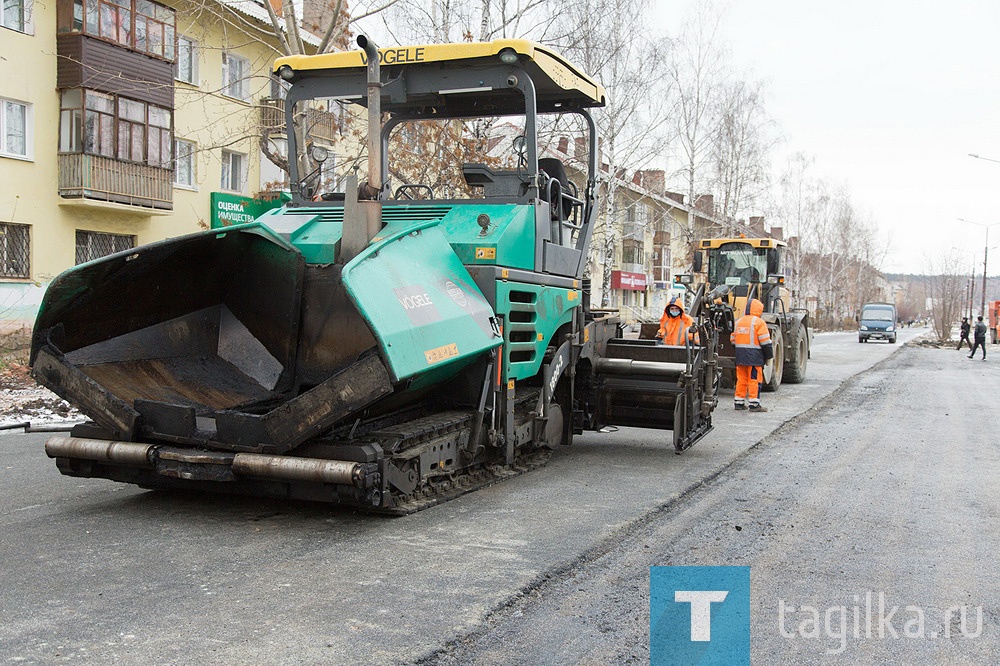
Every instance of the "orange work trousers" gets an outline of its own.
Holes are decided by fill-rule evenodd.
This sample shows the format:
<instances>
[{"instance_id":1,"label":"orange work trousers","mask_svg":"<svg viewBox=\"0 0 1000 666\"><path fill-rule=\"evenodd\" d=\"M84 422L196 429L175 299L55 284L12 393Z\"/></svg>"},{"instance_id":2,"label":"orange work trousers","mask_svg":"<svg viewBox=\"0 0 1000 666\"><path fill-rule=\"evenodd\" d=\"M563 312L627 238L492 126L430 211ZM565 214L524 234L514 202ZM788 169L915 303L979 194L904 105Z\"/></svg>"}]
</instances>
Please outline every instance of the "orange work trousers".
<instances>
[{"instance_id":1,"label":"orange work trousers","mask_svg":"<svg viewBox=\"0 0 1000 666\"><path fill-rule=\"evenodd\" d=\"M758 400L759 390L759 384L762 379L763 367L736 365L736 377L735 400L743 400L745 397L752 401Z\"/></svg>"}]
</instances>

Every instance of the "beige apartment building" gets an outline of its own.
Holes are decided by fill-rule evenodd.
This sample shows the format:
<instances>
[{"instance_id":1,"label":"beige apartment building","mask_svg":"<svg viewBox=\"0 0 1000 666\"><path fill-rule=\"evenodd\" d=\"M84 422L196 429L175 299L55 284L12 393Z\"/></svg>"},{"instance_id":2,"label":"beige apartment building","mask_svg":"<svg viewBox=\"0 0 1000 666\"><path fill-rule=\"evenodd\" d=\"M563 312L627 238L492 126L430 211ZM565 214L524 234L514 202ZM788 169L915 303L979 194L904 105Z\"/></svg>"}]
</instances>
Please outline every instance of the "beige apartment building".
<instances>
[{"instance_id":1,"label":"beige apartment building","mask_svg":"<svg viewBox=\"0 0 1000 666\"><path fill-rule=\"evenodd\" d=\"M250 0L214 0L192 4L183 0L56 0L50 4L28 0L4 0L0 28L0 322L9 327L32 323L46 284L67 268L120 250L233 222L245 221L262 206L250 198L284 178L283 172L263 157L260 146L261 126L280 126L283 116L280 84L270 76L270 64L280 53L264 7ZM315 46L317 39L303 32L304 39ZM274 150L282 150L280 135Z\"/></svg>"}]
</instances>

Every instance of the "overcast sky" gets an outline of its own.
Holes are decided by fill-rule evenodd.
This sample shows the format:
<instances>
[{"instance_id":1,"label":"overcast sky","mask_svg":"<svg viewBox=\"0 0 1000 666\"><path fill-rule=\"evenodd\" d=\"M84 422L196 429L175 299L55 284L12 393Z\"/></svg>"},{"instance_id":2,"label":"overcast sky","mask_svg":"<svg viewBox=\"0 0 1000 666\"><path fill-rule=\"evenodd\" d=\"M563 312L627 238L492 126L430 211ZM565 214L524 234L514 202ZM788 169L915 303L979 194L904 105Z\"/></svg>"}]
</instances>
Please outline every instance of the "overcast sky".
<instances>
[{"instance_id":1,"label":"overcast sky","mask_svg":"<svg viewBox=\"0 0 1000 666\"><path fill-rule=\"evenodd\" d=\"M767 108L779 125L785 140L775 160L779 166L791 152L800 151L815 157L817 174L834 184L846 184L857 207L874 218L884 238L892 240L883 271L928 272L927 256L956 247L964 251L970 271L974 260L981 272L986 229L957 221L957 217L997 226L990 231L990 246L997 246L990 262L990 275L1000 274L1000 163L970 158L969 152L1000 160L1000 0L839 0L835 2L811 2L800 0L731 0L723 13L724 38L730 45L734 62L768 84ZM652 0L667 33L675 35L690 1Z\"/></svg>"},{"instance_id":2,"label":"overcast sky","mask_svg":"<svg viewBox=\"0 0 1000 666\"><path fill-rule=\"evenodd\" d=\"M969 152L1000 160L1000 0L718 0L723 8L723 34L736 64L767 84L766 108L779 126L784 141L774 157L777 172L791 153L802 152L815 158L816 174L835 186L846 185L858 210L874 219L890 251L881 268L888 272L930 272L932 257L958 247L971 270L974 261L981 272L986 230L957 220L961 217L984 225L998 223L990 232L994 250L990 275L1000 275L1000 163L971 158ZM651 15L664 34L676 36L693 0L652 0Z\"/></svg>"}]
</instances>

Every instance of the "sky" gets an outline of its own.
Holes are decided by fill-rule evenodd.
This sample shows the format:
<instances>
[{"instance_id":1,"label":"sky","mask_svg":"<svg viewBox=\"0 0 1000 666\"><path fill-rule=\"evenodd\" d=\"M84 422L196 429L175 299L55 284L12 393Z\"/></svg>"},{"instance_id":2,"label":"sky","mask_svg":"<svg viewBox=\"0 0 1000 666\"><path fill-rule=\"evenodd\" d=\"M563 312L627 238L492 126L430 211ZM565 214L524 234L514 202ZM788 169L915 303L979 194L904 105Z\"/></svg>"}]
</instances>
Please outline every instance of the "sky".
<instances>
[{"instance_id":1,"label":"sky","mask_svg":"<svg viewBox=\"0 0 1000 666\"><path fill-rule=\"evenodd\" d=\"M730 0L723 8L722 32L735 66L766 82L766 107L784 138L774 157L777 169L796 151L815 158L815 175L834 185L845 185L855 206L875 222L889 250L881 268L886 272L931 273L938 255L954 251L962 261L981 273L987 230L978 225L998 225L989 231L992 251L989 274L1000 275L1000 2L993 0L839 0L835 2L805 2L801 0ZM692 0L652 0L654 14L666 34L676 34ZM999 162L970 158L970 152Z\"/></svg>"},{"instance_id":2,"label":"sky","mask_svg":"<svg viewBox=\"0 0 1000 666\"><path fill-rule=\"evenodd\" d=\"M730 49L733 66L766 83L766 109L778 126L782 140L773 157L776 177L792 153L801 152L814 159L814 175L835 187L845 186L857 211L873 220L888 251L880 269L886 272L933 273L944 252L981 272L988 225L998 225L990 231L991 275L1000 275L1000 0L838 0L829 3L806 0L713 0L722 12L722 37ZM676 35L696 0L650 0L652 25L663 35ZM970 158L972 153L999 161ZM377 37L378 25L366 23Z\"/></svg>"}]
</instances>

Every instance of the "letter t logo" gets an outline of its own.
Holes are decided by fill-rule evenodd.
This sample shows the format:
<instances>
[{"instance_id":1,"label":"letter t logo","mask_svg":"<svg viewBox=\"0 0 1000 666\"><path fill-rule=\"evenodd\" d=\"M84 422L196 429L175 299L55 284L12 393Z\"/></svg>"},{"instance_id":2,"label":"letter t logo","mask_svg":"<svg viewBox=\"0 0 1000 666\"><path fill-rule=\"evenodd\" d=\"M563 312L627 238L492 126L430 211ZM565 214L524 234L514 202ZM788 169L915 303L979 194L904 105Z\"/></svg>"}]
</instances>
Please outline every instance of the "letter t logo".
<instances>
[{"instance_id":1,"label":"letter t logo","mask_svg":"<svg viewBox=\"0 0 1000 666\"><path fill-rule=\"evenodd\" d=\"M712 602L723 602L728 595L728 591L689 591L677 590L674 595L674 602L691 603L690 616L691 636L690 640L697 642L706 642L711 640L711 620L710 607Z\"/></svg>"}]
</instances>

